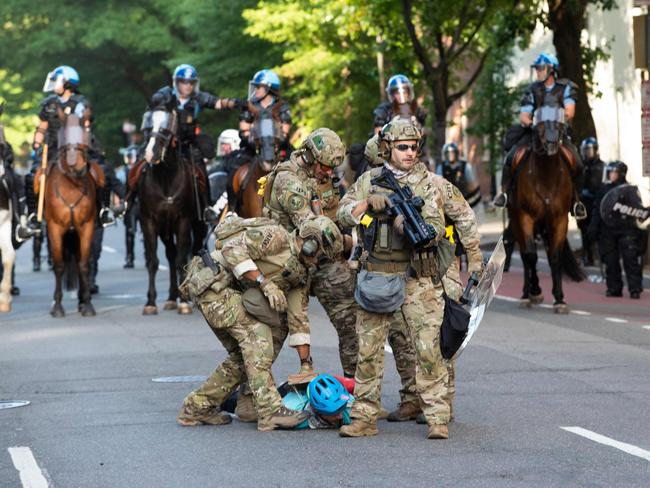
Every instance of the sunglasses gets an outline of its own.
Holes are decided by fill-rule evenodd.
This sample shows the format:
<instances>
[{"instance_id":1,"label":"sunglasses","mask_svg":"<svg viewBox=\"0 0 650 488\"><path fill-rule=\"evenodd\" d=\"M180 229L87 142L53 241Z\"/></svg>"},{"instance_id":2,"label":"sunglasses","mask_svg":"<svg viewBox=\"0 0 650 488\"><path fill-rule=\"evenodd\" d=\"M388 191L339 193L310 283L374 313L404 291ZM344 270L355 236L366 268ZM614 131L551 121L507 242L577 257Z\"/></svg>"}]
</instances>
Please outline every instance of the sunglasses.
<instances>
[{"instance_id":1,"label":"sunglasses","mask_svg":"<svg viewBox=\"0 0 650 488\"><path fill-rule=\"evenodd\" d=\"M394 146L397 150L401 152L405 152L410 149L414 152L417 152L418 148L418 144L409 145L407 144L399 144Z\"/></svg>"}]
</instances>

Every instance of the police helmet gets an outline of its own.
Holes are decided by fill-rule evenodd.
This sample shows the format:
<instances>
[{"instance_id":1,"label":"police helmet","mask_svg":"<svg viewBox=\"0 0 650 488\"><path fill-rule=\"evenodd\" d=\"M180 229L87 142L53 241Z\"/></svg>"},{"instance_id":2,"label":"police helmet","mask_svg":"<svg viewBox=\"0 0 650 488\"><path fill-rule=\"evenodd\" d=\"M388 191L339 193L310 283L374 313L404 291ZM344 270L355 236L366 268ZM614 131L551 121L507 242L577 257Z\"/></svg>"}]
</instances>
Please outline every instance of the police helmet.
<instances>
[{"instance_id":1,"label":"police helmet","mask_svg":"<svg viewBox=\"0 0 650 488\"><path fill-rule=\"evenodd\" d=\"M408 103L414 99L414 92L413 85L409 79L409 78L402 74L396 74L389 79L386 88L386 93L388 100L395 101L400 104Z\"/></svg>"},{"instance_id":2,"label":"police helmet","mask_svg":"<svg viewBox=\"0 0 650 488\"><path fill-rule=\"evenodd\" d=\"M534 68L546 66L550 66L553 70L557 72L559 68L559 62L556 56L548 53L540 53L530 67Z\"/></svg>"},{"instance_id":3,"label":"police helmet","mask_svg":"<svg viewBox=\"0 0 650 488\"><path fill-rule=\"evenodd\" d=\"M56 87L60 86L64 89L71 89L75 91L79 89L80 79L78 72L72 67L66 65L62 65L55 68L55 69L48 73L43 88L43 92L49 92L54 91Z\"/></svg>"},{"instance_id":4,"label":"police helmet","mask_svg":"<svg viewBox=\"0 0 650 488\"><path fill-rule=\"evenodd\" d=\"M238 130L234 129L227 129L222 131L218 139L217 156L225 156L221 148L222 144L230 144L233 151L239 149L241 141Z\"/></svg>"},{"instance_id":5,"label":"police helmet","mask_svg":"<svg viewBox=\"0 0 650 488\"><path fill-rule=\"evenodd\" d=\"M249 94L248 99L254 102L259 101L255 95L256 88L260 86L265 86L267 89L267 93L271 93L278 96L281 86L280 79L276 73L269 69L263 69L258 71L249 82Z\"/></svg>"},{"instance_id":6,"label":"police helmet","mask_svg":"<svg viewBox=\"0 0 650 488\"><path fill-rule=\"evenodd\" d=\"M449 157L448 158L448 153L451 152L455 153L455 160L456 162L459 158L459 149L456 143L452 142L445 144L442 149L442 153L441 153L443 162L444 161L451 161Z\"/></svg>"},{"instance_id":7,"label":"police helmet","mask_svg":"<svg viewBox=\"0 0 650 488\"><path fill-rule=\"evenodd\" d=\"M619 160L616 160L609 163L606 169L607 175L609 178L609 174L613 171L616 171L618 174L618 180L625 180L628 170L628 166L623 162Z\"/></svg>"},{"instance_id":8,"label":"police helmet","mask_svg":"<svg viewBox=\"0 0 650 488\"><path fill-rule=\"evenodd\" d=\"M347 404L350 399L349 394L340 381L331 375L327 374L321 374L309 382L307 390L307 394L311 405L315 412L326 415L333 415L339 413Z\"/></svg>"},{"instance_id":9,"label":"police helmet","mask_svg":"<svg viewBox=\"0 0 650 488\"><path fill-rule=\"evenodd\" d=\"M345 147L340 138L335 132L327 128L319 128L309 134L301 146L309 164L318 163L330 167L335 168L341 165L345 156Z\"/></svg>"},{"instance_id":10,"label":"police helmet","mask_svg":"<svg viewBox=\"0 0 650 488\"><path fill-rule=\"evenodd\" d=\"M183 82L192 84L194 88L194 92L198 94L199 86L199 79L197 70L193 66L189 64L180 64L174 69L173 78L174 88L178 93L178 82Z\"/></svg>"}]
</instances>

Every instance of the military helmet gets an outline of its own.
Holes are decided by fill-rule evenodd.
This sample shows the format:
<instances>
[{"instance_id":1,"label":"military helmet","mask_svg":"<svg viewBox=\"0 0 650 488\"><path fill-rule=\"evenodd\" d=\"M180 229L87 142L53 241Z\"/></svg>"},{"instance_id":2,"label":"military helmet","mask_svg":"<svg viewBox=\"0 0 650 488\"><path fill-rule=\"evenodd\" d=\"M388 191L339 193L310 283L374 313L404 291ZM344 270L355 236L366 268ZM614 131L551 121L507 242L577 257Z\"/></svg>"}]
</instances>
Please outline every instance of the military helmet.
<instances>
[{"instance_id":1,"label":"military helmet","mask_svg":"<svg viewBox=\"0 0 650 488\"><path fill-rule=\"evenodd\" d=\"M319 128L312 132L301 145L301 149L303 149L308 163L312 164L316 162L325 166L334 168L341 165L345 156L345 147L338 135L330 129L326 128Z\"/></svg>"},{"instance_id":2,"label":"military helmet","mask_svg":"<svg viewBox=\"0 0 650 488\"><path fill-rule=\"evenodd\" d=\"M302 251L306 256L313 257L317 255L319 250L330 259L334 259L344 251L344 242L343 237L338 227L331 219L326 216L317 216L316 218L305 221L300 227L299 231L299 235L305 242L303 245Z\"/></svg>"},{"instance_id":3,"label":"military helmet","mask_svg":"<svg viewBox=\"0 0 650 488\"><path fill-rule=\"evenodd\" d=\"M368 140L365 146L364 155L369 162L370 165L375 166L383 166L385 161L380 152L380 141L379 134L375 134L372 138Z\"/></svg>"},{"instance_id":4,"label":"military helmet","mask_svg":"<svg viewBox=\"0 0 650 488\"><path fill-rule=\"evenodd\" d=\"M412 140L419 141L421 138L421 131L411 120L395 117L392 121L386 124L381 130L379 134L379 156L388 159L390 156L391 145L395 142L407 140Z\"/></svg>"}]
</instances>

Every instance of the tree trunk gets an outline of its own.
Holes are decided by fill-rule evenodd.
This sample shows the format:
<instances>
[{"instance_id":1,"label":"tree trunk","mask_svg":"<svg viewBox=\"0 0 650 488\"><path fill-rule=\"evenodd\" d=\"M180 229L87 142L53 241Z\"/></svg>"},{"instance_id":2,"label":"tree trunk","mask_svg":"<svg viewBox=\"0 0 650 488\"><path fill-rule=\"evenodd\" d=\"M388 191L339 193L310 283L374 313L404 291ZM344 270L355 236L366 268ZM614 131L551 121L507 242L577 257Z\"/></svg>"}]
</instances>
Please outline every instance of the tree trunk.
<instances>
[{"instance_id":1,"label":"tree trunk","mask_svg":"<svg viewBox=\"0 0 650 488\"><path fill-rule=\"evenodd\" d=\"M585 26L586 16L587 0L548 0L549 10L549 23L553 33L553 42L560 63L561 77L570 79L578 85L578 93L576 103L576 113L573 124L573 135L574 143L578 144L585 138L591 136L596 137L596 130L587 95L581 45L581 32Z\"/></svg>"}]
</instances>

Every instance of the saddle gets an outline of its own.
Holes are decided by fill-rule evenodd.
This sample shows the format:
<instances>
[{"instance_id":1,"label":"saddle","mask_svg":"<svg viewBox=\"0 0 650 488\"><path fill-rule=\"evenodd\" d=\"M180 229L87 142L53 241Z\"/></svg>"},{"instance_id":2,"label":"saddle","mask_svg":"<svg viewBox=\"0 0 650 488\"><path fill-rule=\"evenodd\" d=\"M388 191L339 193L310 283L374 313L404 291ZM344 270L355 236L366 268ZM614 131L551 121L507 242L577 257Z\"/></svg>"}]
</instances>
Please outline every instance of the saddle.
<instances>
[{"instance_id":1,"label":"saddle","mask_svg":"<svg viewBox=\"0 0 650 488\"><path fill-rule=\"evenodd\" d=\"M128 189L132 191L136 191L138 182L141 175L146 170L146 161L143 159L134 164L128 173L127 182ZM207 183L205 175L199 168L197 165L193 165L193 169L197 179L198 189L204 193L207 191Z\"/></svg>"}]
</instances>

